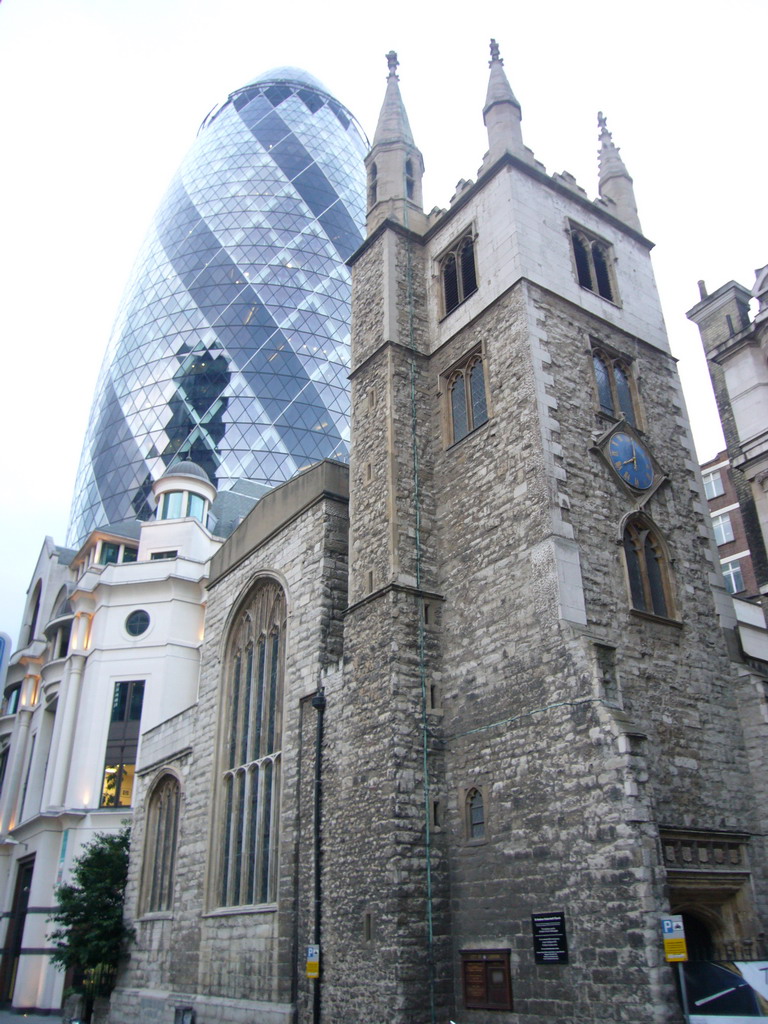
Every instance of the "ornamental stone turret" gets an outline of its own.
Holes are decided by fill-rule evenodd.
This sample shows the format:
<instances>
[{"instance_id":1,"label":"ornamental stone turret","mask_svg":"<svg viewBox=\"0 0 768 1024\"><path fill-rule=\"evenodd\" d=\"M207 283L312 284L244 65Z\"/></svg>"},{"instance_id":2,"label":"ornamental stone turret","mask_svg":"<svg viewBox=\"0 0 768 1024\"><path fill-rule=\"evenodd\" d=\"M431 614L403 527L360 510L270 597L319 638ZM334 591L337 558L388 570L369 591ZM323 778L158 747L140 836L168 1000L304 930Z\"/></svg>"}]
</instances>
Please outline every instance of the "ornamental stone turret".
<instances>
[{"instance_id":1,"label":"ornamental stone turret","mask_svg":"<svg viewBox=\"0 0 768 1024\"><path fill-rule=\"evenodd\" d=\"M400 92L397 54L391 50L387 55L389 72L385 97L379 117L371 151L366 158L368 190L368 205L367 227L369 235L383 220L391 219L413 229L421 230L424 226L422 183L424 168L423 156L414 142L407 115Z\"/></svg>"},{"instance_id":2,"label":"ornamental stone turret","mask_svg":"<svg viewBox=\"0 0 768 1024\"><path fill-rule=\"evenodd\" d=\"M620 155L620 149L613 143L612 134L607 128L607 120L601 110L598 114L598 125L600 129L600 148L598 152L599 166L599 194L601 199L607 201L609 210L622 221L638 231L642 231L638 215L633 186L633 179L629 174Z\"/></svg>"},{"instance_id":3,"label":"ornamental stone turret","mask_svg":"<svg viewBox=\"0 0 768 1024\"><path fill-rule=\"evenodd\" d=\"M518 157L530 161L531 156L524 147L521 130L521 107L512 90L505 73L499 47L495 39L491 39L490 44L491 59L489 63L490 72L488 88L483 113L484 122L488 132L489 150L484 161L484 166L489 166L505 152L509 152Z\"/></svg>"}]
</instances>

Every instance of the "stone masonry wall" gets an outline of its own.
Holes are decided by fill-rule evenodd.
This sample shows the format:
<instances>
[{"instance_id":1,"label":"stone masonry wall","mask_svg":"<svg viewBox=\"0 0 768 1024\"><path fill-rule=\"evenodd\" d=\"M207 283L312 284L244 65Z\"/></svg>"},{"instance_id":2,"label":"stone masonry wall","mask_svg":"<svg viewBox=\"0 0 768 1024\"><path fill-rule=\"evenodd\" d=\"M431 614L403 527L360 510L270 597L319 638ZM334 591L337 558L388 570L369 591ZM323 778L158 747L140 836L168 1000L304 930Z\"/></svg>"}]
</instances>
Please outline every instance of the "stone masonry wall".
<instances>
[{"instance_id":1,"label":"stone masonry wall","mask_svg":"<svg viewBox=\"0 0 768 1024\"><path fill-rule=\"evenodd\" d=\"M323 497L213 584L209 593L198 705L168 728L161 743L163 765L177 766L184 782L183 812L180 823L173 913L136 918L137 941L112 999L112 1024L143 1020L171 1021L173 1005L194 1004L199 1024L260 1020L271 1023L295 1019L297 998L307 1007L306 980L302 996L298 989L298 961L311 935L310 911L312 804L304 772L314 773L312 751L305 766L303 746L307 735L307 697L332 676L341 650L341 615L345 605L347 508L343 501ZM282 748L282 783L277 906L217 911L216 849L221 810L216 787L217 744L227 719L220 711L224 697L222 656L231 617L258 577L277 578L287 593L287 615ZM128 906L135 908L140 881L133 863ZM137 805L137 842L142 843L143 806ZM194 738L191 755L181 752L191 727ZM309 733L313 727L315 711L309 706Z\"/></svg>"}]
</instances>

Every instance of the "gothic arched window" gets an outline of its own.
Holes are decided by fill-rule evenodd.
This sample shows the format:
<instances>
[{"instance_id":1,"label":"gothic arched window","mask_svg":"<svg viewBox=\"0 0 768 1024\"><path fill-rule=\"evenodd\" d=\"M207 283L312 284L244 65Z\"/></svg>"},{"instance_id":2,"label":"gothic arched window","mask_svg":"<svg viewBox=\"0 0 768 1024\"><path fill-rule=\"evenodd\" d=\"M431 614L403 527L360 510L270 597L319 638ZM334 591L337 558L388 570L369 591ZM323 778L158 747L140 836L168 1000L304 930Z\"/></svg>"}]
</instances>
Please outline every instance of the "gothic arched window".
<instances>
[{"instance_id":1,"label":"gothic arched window","mask_svg":"<svg viewBox=\"0 0 768 1024\"><path fill-rule=\"evenodd\" d=\"M180 802L180 786L176 777L166 772L155 785L148 799L146 821L146 851L144 859L143 897L145 913L168 911L172 909Z\"/></svg>"},{"instance_id":2,"label":"gothic arched window","mask_svg":"<svg viewBox=\"0 0 768 1024\"><path fill-rule=\"evenodd\" d=\"M623 545L632 606L638 610L669 618L673 616L673 607L668 562L661 537L651 522L645 516L639 515L631 518L624 527Z\"/></svg>"},{"instance_id":3,"label":"gothic arched window","mask_svg":"<svg viewBox=\"0 0 768 1024\"><path fill-rule=\"evenodd\" d=\"M637 426L636 406L631 371L631 364L624 358L612 355L601 349L593 348L592 353L593 368L597 390L600 411L608 416L617 419L623 416L632 426Z\"/></svg>"},{"instance_id":4,"label":"gothic arched window","mask_svg":"<svg viewBox=\"0 0 768 1024\"><path fill-rule=\"evenodd\" d=\"M583 228L572 226L570 233L577 278L580 286L601 296L615 303L617 300L612 268L613 258L613 251L610 243L589 234Z\"/></svg>"},{"instance_id":5,"label":"gothic arched window","mask_svg":"<svg viewBox=\"0 0 768 1024\"><path fill-rule=\"evenodd\" d=\"M465 800L466 832L468 839L485 839L485 811L482 790L473 787L467 792Z\"/></svg>"},{"instance_id":6,"label":"gothic arched window","mask_svg":"<svg viewBox=\"0 0 768 1024\"><path fill-rule=\"evenodd\" d=\"M456 442L487 421L488 413L484 367L481 353L475 352L449 375L448 382L448 391L450 399L451 441Z\"/></svg>"},{"instance_id":7,"label":"gothic arched window","mask_svg":"<svg viewBox=\"0 0 768 1024\"><path fill-rule=\"evenodd\" d=\"M224 809L220 869L219 901L221 906L239 906L273 902L276 898L276 877L280 780L280 762L285 616L285 599L281 588L275 582L263 580L256 584L237 615L230 634L224 670L226 725L221 756L221 780Z\"/></svg>"},{"instance_id":8,"label":"gothic arched window","mask_svg":"<svg viewBox=\"0 0 768 1024\"><path fill-rule=\"evenodd\" d=\"M475 261L474 240L471 232L462 236L450 250L443 255L441 262L441 276L442 280L444 313L448 314L478 289Z\"/></svg>"}]
</instances>

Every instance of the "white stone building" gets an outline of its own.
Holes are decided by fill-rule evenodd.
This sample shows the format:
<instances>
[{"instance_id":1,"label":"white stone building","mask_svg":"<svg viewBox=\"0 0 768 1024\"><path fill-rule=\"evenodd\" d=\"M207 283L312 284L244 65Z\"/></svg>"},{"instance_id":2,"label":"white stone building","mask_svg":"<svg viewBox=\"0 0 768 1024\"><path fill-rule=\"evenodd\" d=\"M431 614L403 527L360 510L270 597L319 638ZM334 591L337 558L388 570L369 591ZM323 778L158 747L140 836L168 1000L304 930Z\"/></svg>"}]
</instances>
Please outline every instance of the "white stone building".
<instances>
[{"instance_id":1,"label":"white stone building","mask_svg":"<svg viewBox=\"0 0 768 1024\"><path fill-rule=\"evenodd\" d=\"M174 465L153 487L159 510L155 521L122 523L93 531L79 551L58 548L47 537L32 577L19 646L10 659L0 718L0 905L3 911L4 953L0 967L0 1000L18 1008L51 1011L61 1006L64 974L50 965L46 952L55 884L68 880L71 863L94 833L114 831L130 818L141 731L175 716L196 701L204 617L204 590L209 563L222 541L207 527L216 493L202 469L189 462ZM253 501L239 498L241 514Z\"/></svg>"}]
</instances>

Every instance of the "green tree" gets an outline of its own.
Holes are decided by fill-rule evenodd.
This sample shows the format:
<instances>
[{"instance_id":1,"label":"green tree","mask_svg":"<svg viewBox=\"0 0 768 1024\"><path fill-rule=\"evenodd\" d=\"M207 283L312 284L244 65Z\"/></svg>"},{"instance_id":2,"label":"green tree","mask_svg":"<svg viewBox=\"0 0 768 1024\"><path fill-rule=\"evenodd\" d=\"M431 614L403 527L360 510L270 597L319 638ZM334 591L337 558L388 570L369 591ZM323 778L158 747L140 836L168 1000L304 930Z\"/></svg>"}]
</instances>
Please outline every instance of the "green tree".
<instances>
[{"instance_id":1,"label":"green tree","mask_svg":"<svg viewBox=\"0 0 768 1024\"><path fill-rule=\"evenodd\" d=\"M50 959L64 968L74 968L83 975L86 983L104 980L110 988L118 963L134 933L123 921L123 908L129 856L130 826L125 825L118 833L97 833L76 860L72 872L73 882L60 885L56 889L57 908L50 918L57 926L49 938L54 949Z\"/></svg>"}]
</instances>

